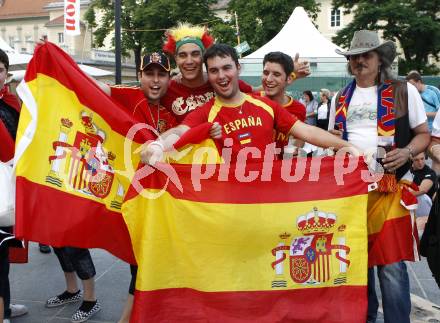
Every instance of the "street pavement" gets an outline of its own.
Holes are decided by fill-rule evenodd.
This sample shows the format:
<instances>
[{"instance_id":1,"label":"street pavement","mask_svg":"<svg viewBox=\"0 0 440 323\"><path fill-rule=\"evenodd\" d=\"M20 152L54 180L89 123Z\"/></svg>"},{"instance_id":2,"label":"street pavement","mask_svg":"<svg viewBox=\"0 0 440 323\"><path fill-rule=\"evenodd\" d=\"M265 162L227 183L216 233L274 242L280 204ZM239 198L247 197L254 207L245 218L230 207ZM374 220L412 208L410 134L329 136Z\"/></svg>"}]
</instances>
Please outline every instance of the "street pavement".
<instances>
[{"instance_id":1,"label":"street pavement","mask_svg":"<svg viewBox=\"0 0 440 323\"><path fill-rule=\"evenodd\" d=\"M56 256L53 251L49 254L40 254L37 243L30 243L29 248L29 264L12 264L10 274L11 292L12 302L26 305L29 309L29 313L19 318L11 319L11 323L65 323L70 322L70 318L81 303L76 303L50 309L45 307L46 299L61 293L66 289L64 276ZM103 250L93 248L91 252L96 268L96 293L102 307L101 311L94 315L88 322L104 323L117 322L119 318L127 296L130 279L130 270L127 264Z\"/></svg>"},{"instance_id":2,"label":"street pavement","mask_svg":"<svg viewBox=\"0 0 440 323\"><path fill-rule=\"evenodd\" d=\"M80 304L70 304L63 306L49 309L44 307L46 299L65 291L64 277L57 259L53 252L49 254L40 254L37 244L31 243L29 247L29 263L12 265L10 275L12 303L26 304L29 309L29 313L21 317L12 319L10 323L63 323L70 322L70 317ZM101 323L118 322L127 295L130 278L129 266L105 251L97 249L91 250L97 271L96 282L96 290L97 296L102 305L102 310L95 315L89 322ZM440 323L440 290L432 277L424 258L421 262L413 263L408 263L412 297L412 323ZM383 316L379 313L378 323L383 322Z\"/></svg>"}]
</instances>

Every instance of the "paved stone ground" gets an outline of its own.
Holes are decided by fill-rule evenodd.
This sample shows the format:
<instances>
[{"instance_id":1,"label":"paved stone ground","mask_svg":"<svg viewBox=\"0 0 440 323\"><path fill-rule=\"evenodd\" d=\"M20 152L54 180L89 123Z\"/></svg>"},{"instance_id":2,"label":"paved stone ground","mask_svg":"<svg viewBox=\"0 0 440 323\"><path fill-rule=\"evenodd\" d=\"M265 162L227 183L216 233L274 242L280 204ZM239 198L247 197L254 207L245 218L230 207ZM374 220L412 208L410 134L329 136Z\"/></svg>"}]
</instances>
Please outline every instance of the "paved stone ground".
<instances>
[{"instance_id":1,"label":"paved stone ground","mask_svg":"<svg viewBox=\"0 0 440 323\"><path fill-rule=\"evenodd\" d=\"M16 303L25 304L29 309L30 314L11 320L12 323L65 323L70 322L70 317L80 304L70 304L60 307L48 309L44 306L47 299L65 290L64 276L55 254L41 254L38 249L38 244L31 243L29 253L29 264L22 264L12 265L10 274L12 301ZM103 250L94 249L91 250L97 273L96 280L96 294L103 308L89 322L101 323L118 322L127 295L130 278L129 266Z\"/></svg>"},{"instance_id":2,"label":"paved stone ground","mask_svg":"<svg viewBox=\"0 0 440 323\"><path fill-rule=\"evenodd\" d=\"M30 244L29 256L30 262L24 265L12 265L10 273L12 301L17 303L24 304L29 307L29 314L22 317L11 320L12 323L65 323L70 322L70 317L80 304L70 304L57 308L48 309L44 306L46 299L60 293L65 290L64 278L56 256L52 253L48 255L39 253L37 243ZM92 254L97 271L96 284L97 296L102 305L102 310L93 317L89 322L102 323L117 322L125 302L130 278L129 266L103 250L93 249ZM425 260L420 262L407 264L411 282L412 304L412 323L440 323L440 290L431 275ZM378 323L383 322L383 316L379 313Z\"/></svg>"}]
</instances>

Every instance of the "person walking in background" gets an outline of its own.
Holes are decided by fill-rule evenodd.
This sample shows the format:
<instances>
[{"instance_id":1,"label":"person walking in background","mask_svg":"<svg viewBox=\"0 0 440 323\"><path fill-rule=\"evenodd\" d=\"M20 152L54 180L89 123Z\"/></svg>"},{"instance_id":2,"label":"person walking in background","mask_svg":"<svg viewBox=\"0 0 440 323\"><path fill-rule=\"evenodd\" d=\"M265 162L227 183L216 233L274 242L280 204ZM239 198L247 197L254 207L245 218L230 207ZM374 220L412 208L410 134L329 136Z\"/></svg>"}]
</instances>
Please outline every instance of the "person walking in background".
<instances>
[{"instance_id":1,"label":"person walking in background","mask_svg":"<svg viewBox=\"0 0 440 323\"><path fill-rule=\"evenodd\" d=\"M324 130L328 130L329 117L331 101L330 100L330 91L327 89L321 89L320 92L320 97L321 101L317 109L317 126L322 129Z\"/></svg>"},{"instance_id":2,"label":"person walking in background","mask_svg":"<svg viewBox=\"0 0 440 323\"><path fill-rule=\"evenodd\" d=\"M303 96L301 101L306 107L306 123L310 125L316 125L316 118L318 103L314 98L313 93L309 90L307 90L303 92Z\"/></svg>"},{"instance_id":3,"label":"person walking in background","mask_svg":"<svg viewBox=\"0 0 440 323\"><path fill-rule=\"evenodd\" d=\"M406 80L417 88L422 98L426 114L428 119L428 123L429 131L432 131L432 127L433 121L435 117L440 106L440 90L434 86L424 84L424 83L420 74L418 71L410 71L406 77Z\"/></svg>"}]
</instances>

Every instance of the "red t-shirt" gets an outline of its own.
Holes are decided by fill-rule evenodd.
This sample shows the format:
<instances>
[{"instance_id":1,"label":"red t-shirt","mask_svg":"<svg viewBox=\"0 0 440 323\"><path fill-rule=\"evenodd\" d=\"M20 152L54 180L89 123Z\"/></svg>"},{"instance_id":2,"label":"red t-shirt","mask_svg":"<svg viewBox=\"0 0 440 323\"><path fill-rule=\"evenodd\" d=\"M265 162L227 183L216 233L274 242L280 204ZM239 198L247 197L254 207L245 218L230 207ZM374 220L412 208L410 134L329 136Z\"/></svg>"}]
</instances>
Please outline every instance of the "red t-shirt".
<instances>
[{"instance_id":1,"label":"red t-shirt","mask_svg":"<svg viewBox=\"0 0 440 323\"><path fill-rule=\"evenodd\" d=\"M214 97L214 91L211 85L207 81L203 86L192 88L188 87L174 80L171 80L166 95L161 100L162 105L172 112L179 124L183 121L186 115L190 112L201 106ZM239 86L241 91L247 93L252 93L252 86L243 81L239 80Z\"/></svg>"},{"instance_id":2,"label":"red t-shirt","mask_svg":"<svg viewBox=\"0 0 440 323\"><path fill-rule=\"evenodd\" d=\"M286 109L287 111L293 115L299 120L303 122L305 122L306 116L306 107L300 102L296 100L289 96L289 102L283 105L282 107ZM277 148L279 148L283 149L288 143L289 139L284 133L277 131L275 133L275 140L277 143ZM265 96L265 91L260 91L262 92L256 92L255 95Z\"/></svg>"},{"instance_id":3,"label":"red t-shirt","mask_svg":"<svg viewBox=\"0 0 440 323\"><path fill-rule=\"evenodd\" d=\"M175 118L164 106L150 106L144 94L140 88L136 87L126 87L116 86L111 88L111 96L129 111L137 121L148 124L156 129L160 133L161 133L177 125Z\"/></svg>"},{"instance_id":4,"label":"red t-shirt","mask_svg":"<svg viewBox=\"0 0 440 323\"><path fill-rule=\"evenodd\" d=\"M266 98L244 94L244 98L241 104L232 106L224 104L217 98L210 101L186 117L182 124L186 125L192 128L204 122L218 122L222 127L222 140L216 140L217 149L221 152L225 138L232 138L232 160L235 161L241 148L246 147L255 147L260 150L262 159L267 145L273 143L273 134L275 129L284 133L288 133L297 120L295 116L290 114L278 104Z\"/></svg>"},{"instance_id":5,"label":"red t-shirt","mask_svg":"<svg viewBox=\"0 0 440 323\"><path fill-rule=\"evenodd\" d=\"M284 108L290 113L296 117L300 121L304 122L306 118L306 107L300 102L290 97L290 101L286 104L282 106ZM284 133L277 131L275 135L275 140L277 143L277 147L282 149L284 147L288 144L288 138Z\"/></svg>"}]
</instances>

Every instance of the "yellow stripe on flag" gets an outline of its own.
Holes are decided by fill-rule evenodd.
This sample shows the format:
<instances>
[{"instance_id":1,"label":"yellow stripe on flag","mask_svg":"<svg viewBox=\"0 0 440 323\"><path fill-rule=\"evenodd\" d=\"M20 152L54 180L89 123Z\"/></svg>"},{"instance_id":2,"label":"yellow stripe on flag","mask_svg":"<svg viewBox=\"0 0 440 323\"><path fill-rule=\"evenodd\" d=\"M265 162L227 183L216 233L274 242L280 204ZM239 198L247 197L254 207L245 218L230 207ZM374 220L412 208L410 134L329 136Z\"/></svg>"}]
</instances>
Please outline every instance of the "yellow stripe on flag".
<instances>
[{"instance_id":1,"label":"yellow stripe on flag","mask_svg":"<svg viewBox=\"0 0 440 323\"><path fill-rule=\"evenodd\" d=\"M19 161L17 168L17 176L21 176L35 183L64 191L76 196L96 201L105 204L107 208L116 211L120 211L123 199L139 160L139 155L132 153L139 145L116 132L97 114L87 107L82 105L74 92L68 89L56 80L43 74L38 74L37 78L27 83L39 108L35 136ZM32 119L27 108L22 109L17 135L18 139L24 136L25 131ZM127 153L128 159L124 160L124 140L128 140L128 146L131 150ZM91 177L99 170L101 175L97 177ZM88 184L96 180L96 184Z\"/></svg>"},{"instance_id":2,"label":"yellow stripe on flag","mask_svg":"<svg viewBox=\"0 0 440 323\"><path fill-rule=\"evenodd\" d=\"M399 192L395 194L386 194L374 191L368 193L368 234L372 234L377 233L381 231L383 226L386 221L401 218L408 215L410 212L401 205L401 193L399 189Z\"/></svg>"},{"instance_id":3,"label":"yellow stripe on flag","mask_svg":"<svg viewBox=\"0 0 440 323\"><path fill-rule=\"evenodd\" d=\"M204 139L201 143L197 144L190 144L183 147L176 151L166 153L166 158L168 163L189 164L218 164L223 162L223 161L213 140L211 139Z\"/></svg>"},{"instance_id":4,"label":"yellow stripe on flag","mask_svg":"<svg viewBox=\"0 0 440 323\"><path fill-rule=\"evenodd\" d=\"M335 287L339 281L345 281L344 285L366 285L367 269L367 237L365 223L366 201L367 194L320 201L260 204L230 204L197 202L175 199L166 192L157 199L149 199L138 196L124 203L123 212L130 234L139 268L136 290L145 291L185 287L208 292L273 290L273 282L286 281L286 289L326 287ZM299 265L291 266L290 261L291 251L285 250L286 259L274 269L271 264L278 258L271 251L282 244L289 247L295 239L303 238L311 240L314 236L298 229L299 216L310 213L316 205L320 211L335 214L336 222L326 233L333 233L332 237L327 235L318 237L316 246L312 248L322 254L317 255L315 265L311 266L311 281L316 280L316 284L295 282L291 275L291 270L296 271L300 269ZM349 260L349 266L337 258L337 252L339 257ZM342 252L341 245L349 248L349 252ZM157 193L156 189L143 192Z\"/></svg>"}]
</instances>

